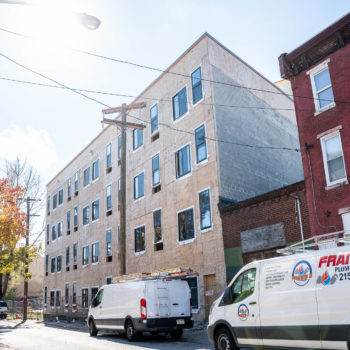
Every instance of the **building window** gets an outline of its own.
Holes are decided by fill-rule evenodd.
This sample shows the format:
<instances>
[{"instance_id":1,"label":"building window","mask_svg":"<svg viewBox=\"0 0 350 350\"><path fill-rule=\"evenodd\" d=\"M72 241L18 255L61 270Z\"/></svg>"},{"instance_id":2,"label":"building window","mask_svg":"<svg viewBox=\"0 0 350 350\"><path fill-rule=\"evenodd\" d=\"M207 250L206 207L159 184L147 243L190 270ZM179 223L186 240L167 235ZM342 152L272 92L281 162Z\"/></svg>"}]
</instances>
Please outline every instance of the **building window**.
<instances>
[{"instance_id":1,"label":"building window","mask_svg":"<svg viewBox=\"0 0 350 350\"><path fill-rule=\"evenodd\" d=\"M61 221L62 222L58 222L57 227L57 236L58 238L62 237L63 227L63 222Z\"/></svg>"},{"instance_id":2,"label":"building window","mask_svg":"<svg viewBox=\"0 0 350 350\"><path fill-rule=\"evenodd\" d=\"M54 307L55 303L55 291L50 291L50 307Z\"/></svg>"},{"instance_id":3,"label":"building window","mask_svg":"<svg viewBox=\"0 0 350 350\"><path fill-rule=\"evenodd\" d=\"M83 224L84 226L89 224L89 216L90 208L91 207L87 206L83 208Z\"/></svg>"},{"instance_id":4,"label":"building window","mask_svg":"<svg viewBox=\"0 0 350 350\"><path fill-rule=\"evenodd\" d=\"M78 225L78 207L76 207L78 206L74 207L74 227L77 227Z\"/></svg>"},{"instance_id":5,"label":"building window","mask_svg":"<svg viewBox=\"0 0 350 350\"><path fill-rule=\"evenodd\" d=\"M118 205L120 202L120 177L118 180Z\"/></svg>"},{"instance_id":6,"label":"building window","mask_svg":"<svg viewBox=\"0 0 350 350\"><path fill-rule=\"evenodd\" d=\"M66 283L65 286L65 305L69 305L69 283Z\"/></svg>"},{"instance_id":7,"label":"building window","mask_svg":"<svg viewBox=\"0 0 350 350\"><path fill-rule=\"evenodd\" d=\"M50 200L50 194L47 198L47 214L51 213L50 212L50 202L51 198Z\"/></svg>"},{"instance_id":8,"label":"building window","mask_svg":"<svg viewBox=\"0 0 350 350\"><path fill-rule=\"evenodd\" d=\"M46 285L44 288L44 305L46 308L47 304L47 295L48 289Z\"/></svg>"},{"instance_id":9,"label":"building window","mask_svg":"<svg viewBox=\"0 0 350 350\"><path fill-rule=\"evenodd\" d=\"M56 290L56 308L59 308L61 305L61 292L60 290Z\"/></svg>"},{"instance_id":10,"label":"building window","mask_svg":"<svg viewBox=\"0 0 350 350\"><path fill-rule=\"evenodd\" d=\"M155 104L150 110L151 128L151 134L158 130L158 104Z\"/></svg>"},{"instance_id":11,"label":"building window","mask_svg":"<svg viewBox=\"0 0 350 350\"><path fill-rule=\"evenodd\" d=\"M195 130L195 138L196 152L196 156L197 164L201 162L206 159L207 159L207 150L206 141L205 128L204 124L196 129Z\"/></svg>"},{"instance_id":12,"label":"building window","mask_svg":"<svg viewBox=\"0 0 350 350\"><path fill-rule=\"evenodd\" d=\"M198 67L191 75L192 91L193 100L193 104L195 104L202 99L203 95L202 90L201 68L202 67Z\"/></svg>"},{"instance_id":13,"label":"building window","mask_svg":"<svg viewBox=\"0 0 350 350\"><path fill-rule=\"evenodd\" d=\"M79 172L78 170L75 174L74 186L75 192L78 192L79 188Z\"/></svg>"},{"instance_id":14,"label":"building window","mask_svg":"<svg viewBox=\"0 0 350 350\"><path fill-rule=\"evenodd\" d=\"M153 211L153 218L154 236L154 243L159 243L163 241L162 232L161 212L161 209L160 209Z\"/></svg>"},{"instance_id":15,"label":"building window","mask_svg":"<svg viewBox=\"0 0 350 350\"><path fill-rule=\"evenodd\" d=\"M88 288L83 288L82 291L82 308L88 308Z\"/></svg>"},{"instance_id":16,"label":"building window","mask_svg":"<svg viewBox=\"0 0 350 350\"><path fill-rule=\"evenodd\" d=\"M185 278L189 286L191 291L192 307L194 309L199 309L199 295L198 290L199 292L198 283L198 278L196 277Z\"/></svg>"},{"instance_id":17,"label":"building window","mask_svg":"<svg viewBox=\"0 0 350 350\"><path fill-rule=\"evenodd\" d=\"M185 210L178 213L178 230L179 242L184 241L195 238L194 219L194 213L193 208L190 208Z\"/></svg>"},{"instance_id":18,"label":"building window","mask_svg":"<svg viewBox=\"0 0 350 350\"><path fill-rule=\"evenodd\" d=\"M73 246L73 264L76 265L77 265L77 259L78 247L78 243L74 243Z\"/></svg>"},{"instance_id":19,"label":"building window","mask_svg":"<svg viewBox=\"0 0 350 350\"><path fill-rule=\"evenodd\" d=\"M92 246L92 253L91 262L93 263L97 263L99 260L99 243L97 242L98 243L93 243Z\"/></svg>"},{"instance_id":20,"label":"building window","mask_svg":"<svg viewBox=\"0 0 350 350\"><path fill-rule=\"evenodd\" d=\"M57 192L53 197L53 209L54 211L57 207Z\"/></svg>"},{"instance_id":21,"label":"building window","mask_svg":"<svg viewBox=\"0 0 350 350\"><path fill-rule=\"evenodd\" d=\"M48 243L50 239L49 240L50 234L50 226L51 225L47 224L46 231L46 242Z\"/></svg>"},{"instance_id":22,"label":"building window","mask_svg":"<svg viewBox=\"0 0 350 350\"><path fill-rule=\"evenodd\" d=\"M139 227L134 230L135 236L135 251L136 253L145 251L145 226L140 226L142 227Z\"/></svg>"},{"instance_id":23,"label":"building window","mask_svg":"<svg viewBox=\"0 0 350 350\"><path fill-rule=\"evenodd\" d=\"M134 200L135 200L144 196L144 173L142 173L134 177Z\"/></svg>"},{"instance_id":24,"label":"building window","mask_svg":"<svg viewBox=\"0 0 350 350\"><path fill-rule=\"evenodd\" d=\"M68 245L66 248L66 267L70 265L70 248Z\"/></svg>"},{"instance_id":25,"label":"building window","mask_svg":"<svg viewBox=\"0 0 350 350\"><path fill-rule=\"evenodd\" d=\"M133 149L135 150L142 146L143 144L143 129L133 129Z\"/></svg>"},{"instance_id":26,"label":"building window","mask_svg":"<svg viewBox=\"0 0 350 350\"><path fill-rule=\"evenodd\" d=\"M51 273L55 273L56 271L56 258L54 257L55 258L51 258Z\"/></svg>"},{"instance_id":27,"label":"building window","mask_svg":"<svg viewBox=\"0 0 350 350\"><path fill-rule=\"evenodd\" d=\"M61 205L63 204L63 201L64 191L65 190L61 189L58 194L58 204Z\"/></svg>"},{"instance_id":28,"label":"building window","mask_svg":"<svg viewBox=\"0 0 350 350\"><path fill-rule=\"evenodd\" d=\"M88 185L90 182L90 167L89 167L85 169L84 172L84 187Z\"/></svg>"},{"instance_id":29,"label":"building window","mask_svg":"<svg viewBox=\"0 0 350 350\"><path fill-rule=\"evenodd\" d=\"M112 145L110 142L106 147L106 168L112 167L111 166L112 159L111 156Z\"/></svg>"},{"instance_id":30,"label":"building window","mask_svg":"<svg viewBox=\"0 0 350 350\"><path fill-rule=\"evenodd\" d=\"M87 265L89 262L89 246L85 246L84 248L83 246L82 253L82 265Z\"/></svg>"},{"instance_id":31,"label":"building window","mask_svg":"<svg viewBox=\"0 0 350 350\"><path fill-rule=\"evenodd\" d=\"M98 159L93 163L92 168L92 181L96 180L99 176L99 159Z\"/></svg>"},{"instance_id":32,"label":"building window","mask_svg":"<svg viewBox=\"0 0 350 350\"><path fill-rule=\"evenodd\" d=\"M50 255L46 254L45 259L45 272L48 273L49 269L49 256Z\"/></svg>"},{"instance_id":33,"label":"building window","mask_svg":"<svg viewBox=\"0 0 350 350\"><path fill-rule=\"evenodd\" d=\"M71 210L67 211L66 218L67 231L71 230L70 229L71 217L71 211L69 211Z\"/></svg>"},{"instance_id":34,"label":"building window","mask_svg":"<svg viewBox=\"0 0 350 350\"><path fill-rule=\"evenodd\" d=\"M106 188L106 209L107 211L111 210L112 206L111 189L111 185L108 185Z\"/></svg>"},{"instance_id":35,"label":"building window","mask_svg":"<svg viewBox=\"0 0 350 350\"><path fill-rule=\"evenodd\" d=\"M190 149L190 145L186 145L186 146L176 152L175 153L175 158L176 174L176 178L179 178L191 172L191 164Z\"/></svg>"},{"instance_id":36,"label":"building window","mask_svg":"<svg viewBox=\"0 0 350 350\"><path fill-rule=\"evenodd\" d=\"M107 277L106 279L106 283L107 285L112 283L112 277Z\"/></svg>"},{"instance_id":37,"label":"building window","mask_svg":"<svg viewBox=\"0 0 350 350\"><path fill-rule=\"evenodd\" d=\"M159 157L159 153L152 157L152 185L154 186L160 183L160 172Z\"/></svg>"},{"instance_id":38,"label":"building window","mask_svg":"<svg viewBox=\"0 0 350 350\"><path fill-rule=\"evenodd\" d=\"M211 228L212 224L211 212L210 197L210 191L211 190L207 189L199 193L199 202L200 222L200 229L203 230Z\"/></svg>"},{"instance_id":39,"label":"building window","mask_svg":"<svg viewBox=\"0 0 350 350\"><path fill-rule=\"evenodd\" d=\"M56 227L54 224L52 227L52 240L53 242L56 238Z\"/></svg>"},{"instance_id":40,"label":"building window","mask_svg":"<svg viewBox=\"0 0 350 350\"><path fill-rule=\"evenodd\" d=\"M173 98L172 100L173 104L173 120L175 120L179 118L187 112L187 90L185 86L184 88L177 93Z\"/></svg>"},{"instance_id":41,"label":"building window","mask_svg":"<svg viewBox=\"0 0 350 350\"><path fill-rule=\"evenodd\" d=\"M62 270L62 256L60 255L61 256L57 256L57 272L61 272Z\"/></svg>"},{"instance_id":42,"label":"building window","mask_svg":"<svg viewBox=\"0 0 350 350\"><path fill-rule=\"evenodd\" d=\"M331 80L328 65L321 70L318 70L310 75L312 84L314 98L316 111L319 111L331 105L334 105L334 99Z\"/></svg>"},{"instance_id":43,"label":"building window","mask_svg":"<svg viewBox=\"0 0 350 350\"><path fill-rule=\"evenodd\" d=\"M67 182L67 196L70 197L71 197L71 178L69 178Z\"/></svg>"},{"instance_id":44,"label":"building window","mask_svg":"<svg viewBox=\"0 0 350 350\"><path fill-rule=\"evenodd\" d=\"M336 134L327 135L321 139L321 142L323 157L327 185L332 185L342 181L346 180L346 174L343 153L340 135L338 131Z\"/></svg>"},{"instance_id":45,"label":"building window","mask_svg":"<svg viewBox=\"0 0 350 350\"><path fill-rule=\"evenodd\" d=\"M121 140L122 136L120 135L118 135L118 160L122 159L121 158Z\"/></svg>"},{"instance_id":46,"label":"building window","mask_svg":"<svg viewBox=\"0 0 350 350\"><path fill-rule=\"evenodd\" d=\"M94 299L98 291L98 287L91 287L91 301Z\"/></svg>"},{"instance_id":47,"label":"building window","mask_svg":"<svg viewBox=\"0 0 350 350\"><path fill-rule=\"evenodd\" d=\"M112 254L112 230L110 229L106 231L106 256L111 256Z\"/></svg>"},{"instance_id":48,"label":"building window","mask_svg":"<svg viewBox=\"0 0 350 350\"><path fill-rule=\"evenodd\" d=\"M72 289L72 305L76 305L77 301L77 283L75 282L73 282Z\"/></svg>"},{"instance_id":49,"label":"building window","mask_svg":"<svg viewBox=\"0 0 350 350\"><path fill-rule=\"evenodd\" d=\"M99 200L95 200L92 204L92 221L94 221L98 219L99 219Z\"/></svg>"}]
</instances>

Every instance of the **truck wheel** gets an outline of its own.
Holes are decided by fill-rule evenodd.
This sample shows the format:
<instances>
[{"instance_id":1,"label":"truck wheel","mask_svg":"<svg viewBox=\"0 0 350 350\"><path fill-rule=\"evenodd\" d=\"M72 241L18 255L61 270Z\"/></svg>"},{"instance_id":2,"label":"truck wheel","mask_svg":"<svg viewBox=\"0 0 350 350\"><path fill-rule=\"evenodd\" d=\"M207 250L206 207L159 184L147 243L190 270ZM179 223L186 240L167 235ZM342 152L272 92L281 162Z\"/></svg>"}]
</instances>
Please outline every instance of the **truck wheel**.
<instances>
[{"instance_id":1,"label":"truck wheel","mask_svg":"<svg viewBox=\"0 0 350 350\"><path fill-rule=\"evenodd\" d=\"M126 337L128 341L134 341L138 339L139 335L139 333L135 331L132 321L128 320L130 321L127 321L125 328Z\"/></svg>"},{"instance_id":2,"label":"truck wheel","mask_svg":"<svg viewBox=\"0 0 350 350\"><path fill-rule=\"evenodd\" d=\"M89 330L90 336L97 336L98 331L93 320L91 319L89 322Z\"/></svg>"},{"instance_id":3,"label":"truck wheel","mask_svg":"<svg viewBox=\"0 0 350 350\"><path fill-rule=\"evenodd\" d=\"M181 338L183 334L183 330L182 329L178 329L178 330L171 331L170 334L172 339L176 340Z\"/></svg>"},{"instance_id":4,"label":"truck wheel","mask_svg":"<svg viewBox=\"0 0 350 350\"><path fill-rule=\"evenodd\" d=\"M218 350L236 350L237 348L235 344L234 340L230 332L225 328L220 328L215 334L215 349Z\"/></svg>"}]
</instances>

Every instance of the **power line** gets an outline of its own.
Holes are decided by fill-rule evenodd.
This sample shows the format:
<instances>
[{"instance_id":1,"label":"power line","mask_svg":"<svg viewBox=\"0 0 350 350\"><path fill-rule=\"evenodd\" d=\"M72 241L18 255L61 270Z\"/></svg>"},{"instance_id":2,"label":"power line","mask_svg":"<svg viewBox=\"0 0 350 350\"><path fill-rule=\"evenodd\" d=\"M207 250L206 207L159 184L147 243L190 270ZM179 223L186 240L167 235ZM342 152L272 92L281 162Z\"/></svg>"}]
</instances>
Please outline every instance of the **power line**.
<instances>
[{"instance_id":1,"label":"power line","mask_svg":"<svg viewBox=\"0 0 350 350\"><path fill-rule=\"evenodd\" d=\"M70 47L60 46L63 48L76 52L94 57L116 62L133 66L139 68L155 71L161 73L174 75L189 78L191 78L191 75L180 73L175 72L137 63L108 56ZM350 101L330 100L298 95L288 94L284 92L273 91L264 89L253 88L231 83L208 79L201 77L201 81L229 86L253 91L270 93L278 95L290 96L288 97L293 98L297 98L315 100L327 102L332 102L348 104ZM33 37L13 31L0 27L1 31L30 40L35 40Z\"/></svg>"}]
</instances>

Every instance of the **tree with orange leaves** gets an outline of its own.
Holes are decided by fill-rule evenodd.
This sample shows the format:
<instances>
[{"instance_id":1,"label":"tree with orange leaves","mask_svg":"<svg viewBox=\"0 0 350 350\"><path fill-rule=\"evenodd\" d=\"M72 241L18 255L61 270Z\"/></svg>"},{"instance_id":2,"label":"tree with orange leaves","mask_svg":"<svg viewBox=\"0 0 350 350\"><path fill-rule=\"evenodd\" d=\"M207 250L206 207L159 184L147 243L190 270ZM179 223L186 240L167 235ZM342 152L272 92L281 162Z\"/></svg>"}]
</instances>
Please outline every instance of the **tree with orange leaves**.
<instances>
[{"instance_id":1,"label":"tree with orange leaves","mask_svg":"<svg viewBox=\"0 0 350 350\"><path fill-rule=\"evenodd\" d=\"M25 213L21 212L21 211L17 204L17 200L23 195L25 189L19 186L11 187L9 183L8 179L0 179L0 300L2 299L6 292L11 271L20 270L24 260L23 258L26 256L27 247L20 247L19 243L21 239L26 237L26 220Z\"/></svg>"}]
</instances>

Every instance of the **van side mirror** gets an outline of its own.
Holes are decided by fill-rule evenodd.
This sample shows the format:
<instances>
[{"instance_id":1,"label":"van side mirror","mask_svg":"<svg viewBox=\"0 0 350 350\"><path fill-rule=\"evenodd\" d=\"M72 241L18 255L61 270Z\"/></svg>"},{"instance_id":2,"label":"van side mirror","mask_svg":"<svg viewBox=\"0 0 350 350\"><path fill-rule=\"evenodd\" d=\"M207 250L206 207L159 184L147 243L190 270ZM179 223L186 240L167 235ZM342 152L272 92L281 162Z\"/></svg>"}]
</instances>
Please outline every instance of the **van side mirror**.
<instances>
[{"instance_id":1,"label":"van side mirror","mask_svg":"<svg viewBox=\"0 0 350 350\"><path fill-rule=\"evenodd\" d=\"M225 290L222 298L219 304L219 306L231 305L233 303L233 299L232 290L230 286L225 289Z\"/></svg>"}]
</instances>

